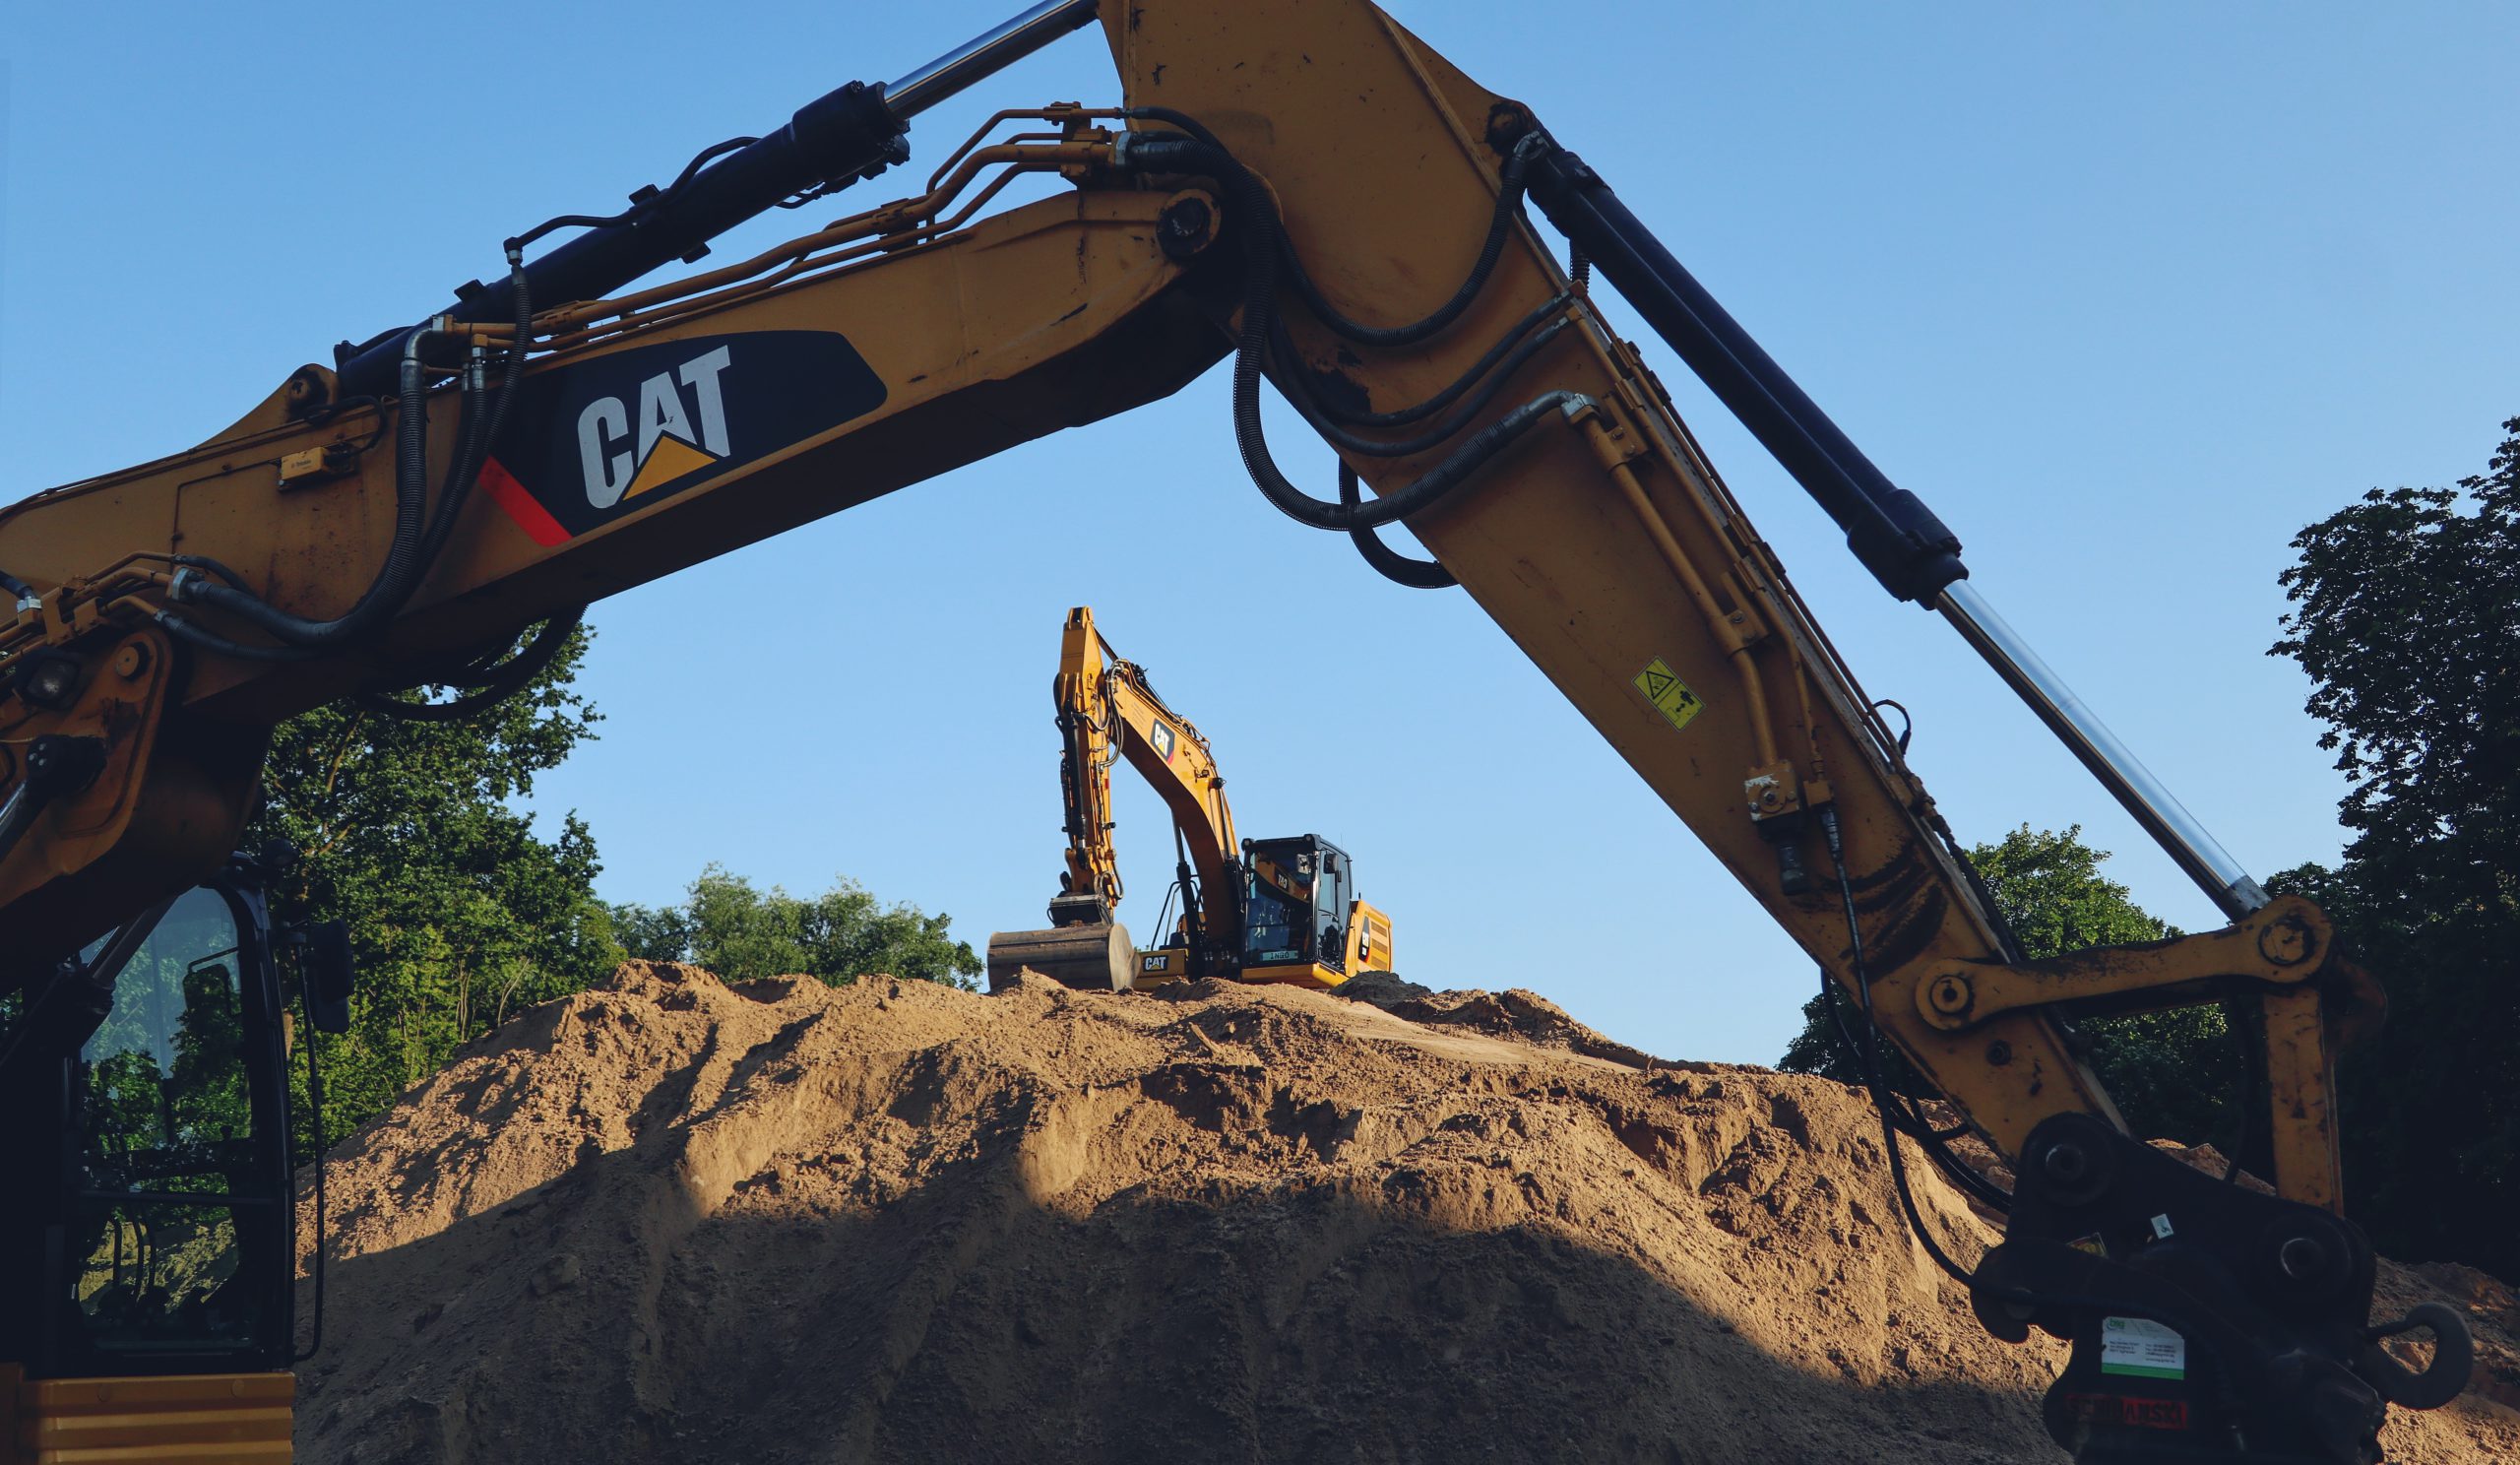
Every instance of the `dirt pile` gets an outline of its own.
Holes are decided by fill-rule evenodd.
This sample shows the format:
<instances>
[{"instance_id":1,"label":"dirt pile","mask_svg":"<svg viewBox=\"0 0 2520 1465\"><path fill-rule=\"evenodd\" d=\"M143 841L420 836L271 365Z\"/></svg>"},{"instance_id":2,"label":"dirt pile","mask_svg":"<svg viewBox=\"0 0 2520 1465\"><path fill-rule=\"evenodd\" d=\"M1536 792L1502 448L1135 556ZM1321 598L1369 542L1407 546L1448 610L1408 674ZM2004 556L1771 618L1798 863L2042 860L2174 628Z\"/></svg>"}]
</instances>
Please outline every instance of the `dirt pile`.
<instances>
[{"instance_id":1,"label":"dirt pile","mask_svg":"<svg viewBox=\"0 0 2520 1465\"><path fill-rule=\"evenodd\" d=\"M555 1461L1509 1460L2057 1462L2035 1412L2061 1349L1995 1343L1902 1227L1863 1097L1828 1081L1713 1065L1658 1063L1600 1038L1532 994L1386 993L1416 1020L1324 994L1199 983L1152 994L1082 994L1031 980L994 998L877 978L838 991L799 978L730 987L691 969L632 963L604 989L532 1011L478 1045L336 1152L327 1349L301 1375L301 1462ZM2520 1459L2520 1413L2471 1398L2392 1429L2392 1459L2429 1463ZM1947 1245L1972 1258L1992 1235L1954 1193L1923 1178L1918 1198ZM2479 1316L2511 1301L2480 1278L2441 1276ZM2392 1268L2393 1295L2433 1284Z\"/></svg>"}]
</instances>

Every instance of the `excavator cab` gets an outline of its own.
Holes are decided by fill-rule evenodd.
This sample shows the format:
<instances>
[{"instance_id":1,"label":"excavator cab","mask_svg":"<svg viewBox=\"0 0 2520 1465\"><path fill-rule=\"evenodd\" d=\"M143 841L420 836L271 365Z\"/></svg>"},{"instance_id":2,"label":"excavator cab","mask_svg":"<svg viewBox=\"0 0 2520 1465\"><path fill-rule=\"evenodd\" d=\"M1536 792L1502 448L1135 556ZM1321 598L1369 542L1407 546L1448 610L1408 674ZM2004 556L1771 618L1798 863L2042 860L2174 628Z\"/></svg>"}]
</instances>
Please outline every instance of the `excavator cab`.
<instances>
[{"instance_id":1,"label":"excavator cab","mask_svg":"<svg viewBox=\"0 0 2520 1465\"><path fill-rule=\"evenodd\" d=\"M1314 834L1244 842L1245 919L1239 977L1249 983L1289 983L1330 988L1368 968L1388 965L1390 950L1389 924L1377 909L1353 898L1354 872L1348 854Z\"/></svg>"},{"instance_id":2,"label":"excavator cab","mask_svg":"<svg viewBox=\"0 0 2520 1465\"><path fill-rule=\"evenodd\" d=\"M284 1445L294 1327L295 1224L287 1064L292 1036L276 948L295 944L315 1025L334 1032L346 1026L347 936L338 927L275 934L264 897L265 862L241 857L217 877L152 909L11 994L0 1071L11 1117L0 1168L37 1203L9 1212L8 1254L37 1259L0 1282L0 1385L22 1383L19 1400L56 1440L96 1447L273 1437Z\"/></svg>"}]
</instances>

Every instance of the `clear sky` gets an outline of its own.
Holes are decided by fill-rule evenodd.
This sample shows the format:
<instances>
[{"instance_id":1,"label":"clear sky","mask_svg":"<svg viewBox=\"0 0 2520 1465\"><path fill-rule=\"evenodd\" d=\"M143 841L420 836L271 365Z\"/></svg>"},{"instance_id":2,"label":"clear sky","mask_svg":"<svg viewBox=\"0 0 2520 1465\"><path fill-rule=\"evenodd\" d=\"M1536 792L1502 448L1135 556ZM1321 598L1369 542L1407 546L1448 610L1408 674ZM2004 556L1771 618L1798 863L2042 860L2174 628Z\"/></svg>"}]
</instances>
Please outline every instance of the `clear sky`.
<instances>
[{"instance_id":1,"label":"clear sky","mask_svg":"<svg viewBox=\"0 0 2520 1465\"><path fill-rule=\"evenodd\" d=\"M2445 481L2476 470L2520 403L2512 5L1528 5L1402 0L1399 16L1484 85L1533 103L1882 467L1960 532L1978 584L2255 873L2337 855L2339 785L2292 664L2271 658L2290 536L2373 484ZM1081 602L1216 743L1245 833L1321 832L1355 855L1363 892L1394 915L1403 975L1440 987L1533 987L1624 1040L1672 1056L1773 1060L1814 980L1803 958L1465 597L1403 591L1262 503L1235 463L1220 372L1161 405L1025 448L598 605L585 689L603 712L602 737L537 791L537 812L581 811L599 840L608 899L665 902L708 861L806 892L842 872L953 919L969 938L1040 922L1061 850L1048 687L1063 609ZM556 211L603 211L724 135L766 131L833 85L893 77L1019 8L1014 0L848 5L10 6L0 27L7 67L0 226L0 499L178 449L232 420L301 362L438 306L455 284L498 269L498 239ZM1916 761L1964 838L2079 823L2158 915L2196 927L2213 913L1939 621L1887 600L1782 472L1650 342L1688 417L1869 689L1915 711ZM995 105L1117 96L1099 39L1081 33L917 123L915 147L932 160ZM1250 675L1260 620L1299 600L1339 643L1300 708ZM1150 939L1171 854L1159 805L1124 779L1119 832L1139 935Z\"/></svg>"}]
</instances>

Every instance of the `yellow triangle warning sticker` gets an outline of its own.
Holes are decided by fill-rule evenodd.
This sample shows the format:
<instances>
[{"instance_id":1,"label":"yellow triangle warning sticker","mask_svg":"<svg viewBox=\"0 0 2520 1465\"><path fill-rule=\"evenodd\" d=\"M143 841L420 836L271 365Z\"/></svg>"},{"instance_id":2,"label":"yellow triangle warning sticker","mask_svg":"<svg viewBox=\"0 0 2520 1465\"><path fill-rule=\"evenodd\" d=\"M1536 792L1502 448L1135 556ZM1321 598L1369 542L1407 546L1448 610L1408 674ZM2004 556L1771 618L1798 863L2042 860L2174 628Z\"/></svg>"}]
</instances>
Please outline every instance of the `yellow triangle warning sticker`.
<instances>
[{"instance_id":1,"label":"yellow triangle warning sticker","mask_svg":"<svg viewBox=\"0 0 2520 1465\"><path fill-rule=\"evenodd\" d=\"M622 496L626 499L662 485L719 461L669 434L659 437L651 453Z\"/></svg>"},{"instance_id":2,"label":"yellow triangle warning sticker","mask_svg":"<svg viewBox=\"0 0 2520 1465\"><path fill-rule=\"evenodd\" d=\"M1657 658L1634 678L1634 684L1676 730L1684 729L1703 707L1703 702L1679 678L1667 662Z\"/></svg>"}]
</instances>

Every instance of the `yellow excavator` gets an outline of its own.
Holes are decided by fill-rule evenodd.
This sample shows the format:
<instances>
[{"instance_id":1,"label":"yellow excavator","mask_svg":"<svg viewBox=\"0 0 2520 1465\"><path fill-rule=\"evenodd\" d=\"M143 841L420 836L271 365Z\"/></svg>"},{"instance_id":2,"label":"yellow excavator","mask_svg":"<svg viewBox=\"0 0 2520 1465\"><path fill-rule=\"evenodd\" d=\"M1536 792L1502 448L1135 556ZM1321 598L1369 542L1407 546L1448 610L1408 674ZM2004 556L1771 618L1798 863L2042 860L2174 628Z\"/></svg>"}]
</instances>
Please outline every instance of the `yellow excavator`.
<instances>
[{"instance_id":1,"label":"yellow excavator","mask_svg":"<svg viewBox=\"0 0 2520 1465\"><path fill-rule=\"evenodd\" d=\"M590 602L1050 432L1127 412L1230 358L1232 437L1261 494L1299 524L1352 537L1375 569L1419 586L1453 585L1502 628L1824 974L1858 1040L1911 1227L1996 1336L2070 1339L2046 1424L2082 1461L2373 1462L2387 1406L2437 1407L2463 1387L2473 1347L2448 1306L2373 1319L2374 1250L2340 1205L2334 1055L2382 1006L2311 902L2268 896L2006 625L1969 578L1956 535L1867 459L1532 108L1479 84L1367 0L1046 0L891 83L844 85L762 134L715 145L616 215L564 215L507 240L505 266L432 313L336 348L200 446L37 494L0 511L0 1446L22 1459L287 1457L294 1258L325 1245L294 1234L284 1002L304 1003L309 1062L349 980L338 930L275 928L260 894L287 850L237 851L275 722L343 696L399 717L459 717L523 685ZM1843 528L1856 558L1893 597L1949 622L2220 905L2228 926L2161 942L2025 961L1903 751L1632 346L1594 305L1611 287ZM2272 1194L2198 1173L2131 1137L2074 1036L2085 1015L2211 1001L2236 1004L2257 1044L2249 1115ZM1090 27L1110 49L1117 87L1105 105L1009 106L906 196L658 284L639 282L782 203L813 208L906 162L913 118L1056 37ZM1916 1221L1912 1155L2006 1214L2003 1242L1964 1262ZM2010 1164L2009 1190L1979 1176L1879 1075L1889 1044ZM1301 414L1328 492L1297 483L1264 430L1264 382ZM2421 1371L2380 1345L2415 1329L2434 1336ZM991 211L1010 178L1051 179L1048 196ZM1406 558L1372 537L1399 522L1434 556ZM731 634L786 634L733 604L718 609Z\"/></svg>"},{"instance_id":2,"label":"yellow excavator","mask_svg":"<svg viewBox=\"0 0 2520 1465\"><path fill-rule=\"evenodd\" d=\"M1102 637L1089 606L1069 611L1052 695L1062 741L1061 786L1068 846L1059 893L1049 904L1050 928L992 934L986 964L993 990L1027 968L1077 988L1125 990L1206 976L1329 989L1365 971L1390 970L1393 930L1385 913L1354 897L1354 865L1346 853L1315 834L1240 842L1209 739L1155 692L1143 668L1118 657ZM1123 892L1111 832L1114 827L1109 769L1122 756L1155 788L1173 817L1179 922L1164 944L1140 950L1114 916Z\"/></svg>"}]
</instances>

